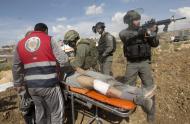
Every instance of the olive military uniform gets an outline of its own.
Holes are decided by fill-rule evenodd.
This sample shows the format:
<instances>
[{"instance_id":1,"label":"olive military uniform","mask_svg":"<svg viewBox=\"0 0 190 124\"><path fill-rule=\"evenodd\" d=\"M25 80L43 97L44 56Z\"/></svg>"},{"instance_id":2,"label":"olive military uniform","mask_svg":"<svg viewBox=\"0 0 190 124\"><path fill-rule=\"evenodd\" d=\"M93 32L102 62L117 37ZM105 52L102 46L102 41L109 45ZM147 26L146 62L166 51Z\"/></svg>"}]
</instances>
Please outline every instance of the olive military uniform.
<instances>
[{"instance_id":1,"label":"olive military uniform","mask_svg":"<svg viewBox=\"0 0 190 124\"><path fill-rule=\"evenodd\" d=\"M86 70L91 69L89 68L93 68L97 65L98 53L96 46L94 41L90 39L82 39L78 42L76 50L76 55L74 59L70 62L73 67L80 67Z\"/></svg>"},{"instance_id":2,"label":"olive military uniform","mask_svg":"<svg viewBox=\"0 0 190 124\"><path fill-rule=\"evenodd\" d=\"M116 48L116 41L114 37L109 33L108 32L104 32L101 36L99 40L98 47L99 56L101 57L99 57L100 59L99 58L100 63L101 73L109 75L112 75L112 68L111 70L113 58L113 54Z\"/></svg>"},{"instance_id":3,"label":"olive military uniform","mask_svg":"<svg viewBox=\"0 0 190 124\"><path fill-rule=\"evenodd\" d=\"M148 88L149 88L154 85L151 71L151 61L150 63L151 55L151 47L156 47L159 45L159 41L157 36L155 34L155 36L150 38L145 41L140 35L138 32L138 29L132 29L128 28L120 32L120 37L124 45L124 51L125 57L126 57L128 62L127 65L126 78L127 84L134 85L136 85L136 81L138 74L142 81L143 87Z\"/></svg>"}]
</instances>

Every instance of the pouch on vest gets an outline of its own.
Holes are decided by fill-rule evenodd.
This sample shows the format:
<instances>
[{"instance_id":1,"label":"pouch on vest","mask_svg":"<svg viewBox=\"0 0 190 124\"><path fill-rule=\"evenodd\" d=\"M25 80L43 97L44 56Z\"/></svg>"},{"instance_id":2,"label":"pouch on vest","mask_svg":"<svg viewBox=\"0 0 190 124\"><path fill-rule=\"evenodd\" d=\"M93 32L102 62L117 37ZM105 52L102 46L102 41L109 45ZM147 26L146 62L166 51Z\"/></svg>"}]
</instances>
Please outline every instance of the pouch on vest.
<instances>
[{"instance_id":1,"label":"pouch on vest","mask_svg":"<svg viewBox=\"0 0 190 124\"><path fill-rule=\"evenodd\" d=\"M147 44L136 44L128 46L124 45L124 53L125 57L127 57L129 59L134 59L149 58L151 55L151 49L149 45Z\"/></svg>"}]
</instances>

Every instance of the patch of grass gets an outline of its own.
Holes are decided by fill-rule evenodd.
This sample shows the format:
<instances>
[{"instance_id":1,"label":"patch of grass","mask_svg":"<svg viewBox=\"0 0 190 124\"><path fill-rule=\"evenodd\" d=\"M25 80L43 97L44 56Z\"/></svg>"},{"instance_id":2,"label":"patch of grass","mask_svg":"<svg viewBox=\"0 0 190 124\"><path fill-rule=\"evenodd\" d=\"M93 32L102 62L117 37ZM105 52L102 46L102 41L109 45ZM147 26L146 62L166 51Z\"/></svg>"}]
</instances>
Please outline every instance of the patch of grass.
<instances>
[{"instance_id":1,"label":"patch of grass","mask_svg":"<svg viewBox=\"0 0 190 124\"><path fill-rule=\"evenodd\" d=\"M164 50L168 50L170 47L170 43L162 43L161 45L161 49Z\"/></svg>"},{"instance_id":2,"label":"patch of grass","mask_svg":"<svg viewBox=\"0 0 190 124\"><path fill-rule=\"evenodd\" d=\"M0 71L2 71L11 70L12 68L12 64L10 63L1 63L0 66Z\"/></svg>"}]
</instances>

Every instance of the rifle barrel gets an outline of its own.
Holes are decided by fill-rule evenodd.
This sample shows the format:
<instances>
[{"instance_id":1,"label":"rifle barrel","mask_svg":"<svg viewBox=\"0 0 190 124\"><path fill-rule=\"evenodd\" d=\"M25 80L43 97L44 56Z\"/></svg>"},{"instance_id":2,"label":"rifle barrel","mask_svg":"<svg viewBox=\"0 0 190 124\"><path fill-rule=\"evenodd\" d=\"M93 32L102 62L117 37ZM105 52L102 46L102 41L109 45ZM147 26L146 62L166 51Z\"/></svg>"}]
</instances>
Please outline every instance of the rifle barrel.
<instances>
[{"instance_id":1,"label":"rifle barrel","mask_svg":"<svg viewBox=\"0 0 190 124\"><path fill-rule=\"evenodd\" d=\"M186 19L186 17L182 17L182 18L173 19L169 19L161 20L156 22L157 25L168 25L173 21L181 20Z\"/></svg>"},{"instance_id":2,"label":"rifle barrel","mask_svg":"<svg viewBox=\"0 0 190 124\"><path fill-rule=\"evenodd\" d=\"M177 20L181 20L186 19L186 17L182 17L182 18L173 19L176 21Z\"/></svg>"}]
</instances>

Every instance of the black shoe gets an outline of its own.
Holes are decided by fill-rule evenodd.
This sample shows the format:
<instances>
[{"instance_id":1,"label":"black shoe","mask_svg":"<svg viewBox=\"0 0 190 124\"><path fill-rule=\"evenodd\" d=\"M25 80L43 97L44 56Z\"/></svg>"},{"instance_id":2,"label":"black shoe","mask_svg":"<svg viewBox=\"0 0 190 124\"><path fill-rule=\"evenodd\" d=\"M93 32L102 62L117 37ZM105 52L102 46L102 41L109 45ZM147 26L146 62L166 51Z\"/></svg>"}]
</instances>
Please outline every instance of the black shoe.
<instances>
[{"instance_id":1,"label":"black shoe","mask_svg":"<svg viewBox=\"0 0 190 124\"><path fill-rule=\"evenodd\" d=\"M155 120L155 115L153 114L147 114L147 122L150 124L154 124Z\"/></svg>"},{"instance_id":2,"label":"black shoe","mask_svg":"<svg viewBox=\"0 0 190 124\"><path fill-rule=\"evenodd\" d=\"M153 102L153 106L150 112L148 113L147 114L147 122L151 124L154 124L155 122L155 116L156 118L155 114L156 110L155 101L155 96L152 97Z\"/></svg>"},{"instance_id":3,"label":"black shoe","mask_svg":"<svg viewBox=\"0 0 190 124\"><path fill-rule=\"evenodd\" d=\"M144 110L148 113L150 113L153 106L153 100L149 98L145 98L143 103L142 106Z\"/></svg>"}]
</instances>

